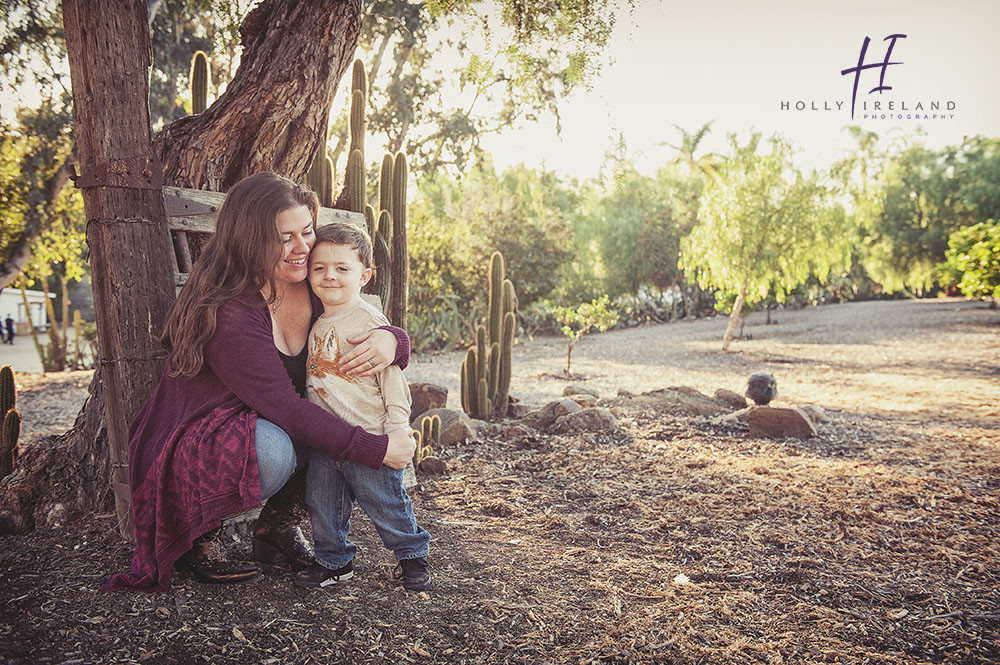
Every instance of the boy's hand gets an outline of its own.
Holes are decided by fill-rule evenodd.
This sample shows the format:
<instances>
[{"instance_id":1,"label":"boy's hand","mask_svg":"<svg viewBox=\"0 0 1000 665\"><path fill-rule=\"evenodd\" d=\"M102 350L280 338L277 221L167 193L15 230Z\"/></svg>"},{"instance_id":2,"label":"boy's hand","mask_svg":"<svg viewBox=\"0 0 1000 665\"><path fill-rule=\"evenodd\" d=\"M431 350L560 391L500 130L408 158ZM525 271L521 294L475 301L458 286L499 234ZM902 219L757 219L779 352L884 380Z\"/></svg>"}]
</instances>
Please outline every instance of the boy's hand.
<instances>
[{"instance_id":1,"label":"boy's hand","mask_svg":"<svg viewBox=\"0 0 1000 665\"><path fill-rule=\"evenodd\" d=\"M413 435L413 431L407 428L399 428L391 431L387 433L389 440L386 455L382 463L394 469L400 469L406 466L406 464L412 460L416 447L415 441Z\"/></svg>"},{"instance_id":2,"label":"boy's hand","mask_svg":"<svg viewBox=\"0 0 1000 665\"><path fill-rule=\"evenodd\" d=\"M347 343L357 345L340 359L340 368L344 373L354 376L372 376L388 367L395 358L398 341L394 334L386 330L375 329L361 336L347 339Z\"/></svg>"}]
</instances>

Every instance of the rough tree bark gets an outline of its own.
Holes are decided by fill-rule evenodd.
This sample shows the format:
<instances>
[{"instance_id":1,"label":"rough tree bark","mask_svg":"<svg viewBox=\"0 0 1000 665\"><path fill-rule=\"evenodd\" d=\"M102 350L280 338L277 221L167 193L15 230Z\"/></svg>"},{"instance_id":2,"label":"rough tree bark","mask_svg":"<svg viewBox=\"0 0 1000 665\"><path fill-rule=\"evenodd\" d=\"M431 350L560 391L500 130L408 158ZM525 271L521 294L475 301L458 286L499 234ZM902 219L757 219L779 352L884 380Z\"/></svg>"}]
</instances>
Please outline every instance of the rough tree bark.
<instances>
[{"instance_id":1,"label":"rough tree bark","mask_svg":"<svg viewBox=\"0 0 1000 665\"><path fill-rule=\"evenodd\" d=\"M270 169L302 182L326 128L338 83L352 61L360 30L361 0L334 2L327 0L274 0L260 4L245 20L240 30L244 50L240 67L225 93L204 113L178 120L165 129L154 141L154 147L164 166L165 179L171 185L205 189L216 178L222 192L247 175Z\"/></svg>"},{"instance_id":2,"label":"rough tree bark","mask_svg":"<svg viewBox=\"0 0 1000 665\"><path fill-rule=\"evenodd\" d=\"M240 68L225 94L201 115L181 119L169 126L153 141L153 149L163 165L165 184L223 191L246 175L269 169L302 182L326 124L340 79L351 64L360 31L361 0L264 0L247 17L241 29L244 49ZM31 529L36 522L55 524L77 513L109 509L111 464L108 459L107 428L102 397L111 389L107 372L98 371L90 387L90 395L71 432L30 447L19 461L19 469L0 484L0 533ZM162 356L151 362L142 355L135 371L145 373L144 389L124 397L118 385L113 398L138 407L147 397L162 369ZM87 66L92 73L102 68L118 72L118 77L148 77L148 70L139 66L117 68L112 50L91 53ZM162 331L162 323L149 323L145 339L127 338L121 355L101 362L128 365ZM157 268L169 269L170 250L152 250L151 238L143 233L125 253L109 259L132 265L126 254L158 253ZM128 10L100 9L113 21L122 22L145 3L119 0ZM129 220L138 216L137 208L125 207L108 211L110 220ZM77 15L76 8L88 4L83 0L64 0L64 22ZM118 325L138 325L112 318L103 323L112 339L121 334ZM173 299L172 287L169 295L157 294L156 308L166 311ZM114 125L102 139L114 146L119 129ZM123 38L115 33L105 36L105 46ZM128 421L119 416L113 427L125 427ZM78 124L91 122L94 118L77 116ZM114 102L100 112L115 113ZM79 85L89 96L89 81ZM117 196L110 203L124 204Z\"/></svg>"}]
</instances>

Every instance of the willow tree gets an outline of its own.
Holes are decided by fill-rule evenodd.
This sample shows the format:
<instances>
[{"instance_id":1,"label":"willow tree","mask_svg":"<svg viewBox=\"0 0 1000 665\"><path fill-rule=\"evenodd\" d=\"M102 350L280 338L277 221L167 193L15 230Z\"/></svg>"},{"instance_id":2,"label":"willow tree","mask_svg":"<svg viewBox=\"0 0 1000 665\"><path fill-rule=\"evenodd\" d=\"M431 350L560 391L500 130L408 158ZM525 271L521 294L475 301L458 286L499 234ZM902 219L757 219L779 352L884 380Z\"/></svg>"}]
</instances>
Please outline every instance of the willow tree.
<instances>
[{"instance_id":1,"label":"willow tree","mask_svg":"<svg viewBox=\"0 0 1000 665\"><path fill-rule=\"evenodd\" d=\"M680 264L688 276L697 279L699 285L736 295L723 341L723 350L728 350L744 305L760 302L771 295L781 303L789 291L802 284L813 274L823 281L833 268L847 264L850 256L850 238L843 209L828 200L826 189L815 172L807 177L793 167L791 144L778 137L770 139L771 152L758 155L761 136L756 132L745 146L740 146L734 136L730 136L732 154L704 194L696 225L682 242Z\"/></svg>"}]
</instances>

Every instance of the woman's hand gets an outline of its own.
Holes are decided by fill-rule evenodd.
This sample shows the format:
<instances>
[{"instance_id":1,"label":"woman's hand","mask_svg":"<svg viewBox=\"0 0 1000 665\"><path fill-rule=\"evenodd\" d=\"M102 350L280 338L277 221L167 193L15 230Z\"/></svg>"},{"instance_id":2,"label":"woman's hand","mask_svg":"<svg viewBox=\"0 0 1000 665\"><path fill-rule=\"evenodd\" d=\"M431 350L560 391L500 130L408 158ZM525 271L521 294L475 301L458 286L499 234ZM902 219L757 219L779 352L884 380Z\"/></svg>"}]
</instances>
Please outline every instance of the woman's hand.
<instances>
[{"instance_id":1,"label":"woman's hand","mask_svg":"<svg viewBox=\"0 0 1000 665\"><path fill-rule=\"evenodd\" d=\"M415 441L413 435L413 431L408 428L401 428L387 432L389 440L386 455L382 463L394 469L400 469L406 466L406 464L412 460L416 447Z\"/></svg>"},{"instance_id":2,"label":"woman's hand","mask_svg":"<svg viewBox=\"0 0 1000 665\"><path fill-rule=\"evenodd\" d=\"M387 330L376 329L361 336L347 339L348 343L356 345L351 351L343 356L340 363L340 369L347 374L357 376L370 376L376 374L391 365L395 357L398 341L395 335Z\"/></svg>"}]
</instances>

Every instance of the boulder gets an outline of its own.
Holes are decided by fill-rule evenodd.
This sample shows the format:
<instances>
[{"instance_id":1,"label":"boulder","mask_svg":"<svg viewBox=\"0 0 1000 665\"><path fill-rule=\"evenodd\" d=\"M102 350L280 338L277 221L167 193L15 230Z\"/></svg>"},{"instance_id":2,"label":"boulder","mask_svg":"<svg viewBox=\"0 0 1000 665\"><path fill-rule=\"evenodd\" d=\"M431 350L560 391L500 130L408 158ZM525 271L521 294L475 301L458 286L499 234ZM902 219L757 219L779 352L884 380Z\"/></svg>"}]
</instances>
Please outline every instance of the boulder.
<instances>
[{"instance_id":1,"label":"boulder","mask_svg":"<svg viewBox=\"0 0 1000 665\"><path fill-rule=\"evenodd\" d=\"M590 394L575 394L568 397L584 409L597 406L598 398Z\"/></svg>"},{"instance_id":2,"label":"boulder","mask_svg":"<svg viewBox=\"0 0 1000 665\"><path fill-rule=\"evenodd\" d=\"M570 397L578 395L590 395L598 399L600 396L599 392L594 389L583 387L576 385L569 385L564 388L562 395L565 396Z\"/></svg>"},{"instance_id":3,"label":"boulder","mask_svg":"<svg viewBox=\"0 0 1000 665\"><path fill-rule=\"evenodd\" d=\"M817 432L812 420L803 410L796 408L757 407L749 411L746 415L752 436L764 436L772 438L784 438L791 437L803 439L815 436Z\"/></svg>"},{"instance_id":4,"label":"boulder","mask_svg":"<svg viewBox=\"0 0 1000 665\"><path fill-rule=\"evenodd\" d=\"M447 472L447 466L442 460L436 457L428 457L421 461L419 467L419 473L429 475L445 475Z\"/></svg>"},{"instance_id":5,"label":"boulder","mask_svg":"<svg viewBox=\"0 0 1000 665\"><path fill-rule=\"evenodd\" d=\"M713 394L716 400L726 404L734 410L740 410L746 408L747 402L745 397L733 391L725 389L719 389Z\"/></svg>"},{"instance_id":6,"label":"boulder","mask_svg":"<svg viewBox=\"0 0 1000 665\"><path fill-rule=\"evenodd\" d=\"M620 404L641 408L651 409L678 415L712 417L732 411L729 404L703 394L692 388L684 386L677 386L643 393L639 395L624 396L618 400Z\"/></svg>"},{"instance_id":7,"label":"boulder","mask_svg":"<svg viewBox=\"0 0 1000 665\"><path fill-rule=\"evenodd\" d=\"M600 407L586 408L576 412L560 416L551 427L550 431L561 434L580 432L607 432L618 428L617 418L608 409Z\"/></svg>"},{"instance_id":8,"label":"boulder","mask_svg":"<svg viewBox=\"0 0 1000 665\"><path fill-rule=\"evenodd\" d=\"M444 408L436 408L421 414L421 418L437 415L441 418L441 438L438 445L446 446L477 439L480 428L465 412ZM419 421L415 421L414 425L419 425Z\"/></svg>"},{"instance_id":9,"label":"boulder","mask_svg":"<svg viewBox=\"0 0 1000 665\"><path fill-rule=\"evenodd\" d=\"M412 402L411 407L411 423L415 423L426 412L432 409L447 407L447 402L448 392L447 388L434 384L417 382L409 384Z\"/></svg>"},{"instance_id":10,"label":"boulder","mask_svg":"<svg viewBox=\"0 0 1000 665\"><path fill-rule=\"evenodd\" d=\"M567 398L551 402L540 408L525 415L522 420L523 424L536 429L546 429L554 423L556 419L562 416L580 411L582 407L572 400Z\"/></svg>"},{"instance_id":11,"label":"boulder","mask_svg":"<svg viewBox=\"0 0 1000 665\"><path fill-rule=\"evenodd\" d=\"M827 422L829 419L825 411L822 407L815 405L803 405L801 408L810 418L814 423L819 422Z\"/></svg>"}]
</instances>

